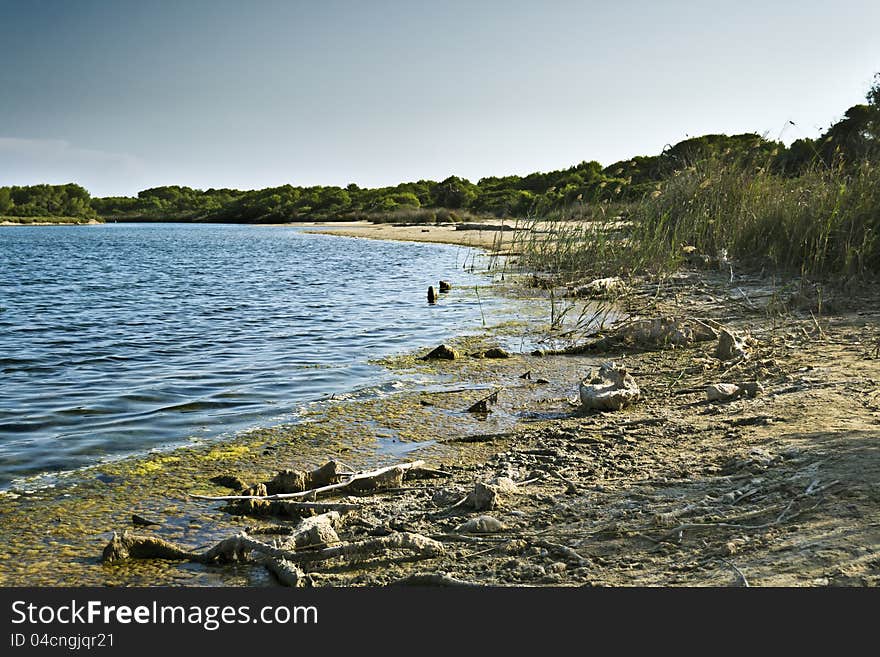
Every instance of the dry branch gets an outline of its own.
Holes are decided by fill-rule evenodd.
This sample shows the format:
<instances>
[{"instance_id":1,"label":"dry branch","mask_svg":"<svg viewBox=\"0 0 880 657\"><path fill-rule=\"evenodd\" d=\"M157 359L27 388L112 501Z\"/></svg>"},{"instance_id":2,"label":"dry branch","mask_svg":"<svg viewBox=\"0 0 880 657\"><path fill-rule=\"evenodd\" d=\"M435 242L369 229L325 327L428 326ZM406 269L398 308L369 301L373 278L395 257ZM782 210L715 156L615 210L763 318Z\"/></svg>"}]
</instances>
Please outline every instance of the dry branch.
<instances>
[{"instance_id":1,"label":"dry branch","mask_svg":"<svg viewBox=\"0 0 880 657\"><path fill-rule=\"evenodd\" d=\"M194 498L212 501L257 500L271 501L278 500L287 500L314 496L331 492L341 493L349 491L360 492L385 488L395 488L400 487L405 471L410 469L423 467L424 463L423 459L416 461L389 466L370 471L356 473L345 481L298 492L267 495L207 496L201 495L190 495Z\"/></svg>"},{"instance_id":2,"label":"dry branch","mask_svg":"<svg viewBox=\"0 0 880 657\"><path fill-rule=\"evenodd\" d=\"M253 551L262 555L257 561L263 563L263 557L270 557L276 560L298 563L321 561L337 558L361 560L389 550L411 550L424 559L440 555L444 550L443 545L437 541L416 533L400 532L377 538L313 550L296 551L282 547L276 547L242 534L224 540L203 553L191 551L164 540L125 532L121 537L115 534L104 550L103 561L108 563L130 558L141 559L157 558L190 561L200 563L224 563L249 561L248 555Z\"/></svg>"},{"instance_id":3,"label":"dry branch","mask_svg":"<svg viewBox=\"0 0 880 657\"><path fill-rule=\"evenodd\" d=\"M776 504L769 507L727 518L720 521L704 522L697 522L682 524L664 534L664 538L680 534L686 530L692 530L716 528L729 528L749 530L757 530L777 526L785 520L790 520L811 509L802 509L790 514L791 508L797 501L824 491L840 483L838 479L823 486L816 488L808 487L808 492L801 493L790 500L783 510L775 520L757 525L747 525L731 522L735 519L739 520L764 514L781 507L783 503Z\"/></svg>"},{"instance_id":4,"label":"dry branch","mask_svg":"<svg viewBox=\"0 0 880 657\"><path fill-rule=\"evenodd\" d=\"M444 552L444 546L439 542L419 534L408 532L397 532L390 535L353 543L350 543L315 551L299 552L287 556L300 563L304 562L319 561L341 557L357 560L363 559L388 550L412 550L422 557L428 558L440 555Z\"/></svg>"}]
</instances>

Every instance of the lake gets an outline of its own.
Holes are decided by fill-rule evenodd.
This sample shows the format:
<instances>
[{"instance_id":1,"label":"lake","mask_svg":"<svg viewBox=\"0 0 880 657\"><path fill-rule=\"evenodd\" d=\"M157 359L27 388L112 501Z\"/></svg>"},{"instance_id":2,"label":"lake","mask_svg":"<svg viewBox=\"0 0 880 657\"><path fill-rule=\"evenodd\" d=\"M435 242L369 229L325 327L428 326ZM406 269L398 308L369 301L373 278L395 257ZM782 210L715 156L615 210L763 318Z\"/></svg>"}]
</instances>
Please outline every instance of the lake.
<instances>
[{"instance_id":1,"label":"lake","mask_svg":"<svg viewBox=\"0 0 880 657\"><path fill-rule=\"evenodd\" d=\"M0 488L52 481L52 474L159 447L231 435L241 430L293 421L305 404L350 390L377 395L398 385L387 371L369 361L442 342L454 336L479 329L486 315L498 319L512 303L491 294L486 271L486 258L473 249L448 245L375 241L320 235L296 227L199 224L119 224L90 226L0 227ZM436 305L426 304L426 288L441 279L452 281L454 289Z\"/></svg>"}]
</instances>

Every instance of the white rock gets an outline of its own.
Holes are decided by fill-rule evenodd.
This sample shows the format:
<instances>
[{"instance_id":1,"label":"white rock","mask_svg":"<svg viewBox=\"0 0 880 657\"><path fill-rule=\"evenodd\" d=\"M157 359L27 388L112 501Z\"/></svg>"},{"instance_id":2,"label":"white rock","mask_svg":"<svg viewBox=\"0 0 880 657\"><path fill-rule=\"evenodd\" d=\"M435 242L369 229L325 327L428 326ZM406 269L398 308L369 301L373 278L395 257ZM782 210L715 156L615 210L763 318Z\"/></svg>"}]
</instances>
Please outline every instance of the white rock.
<instances>
[{"instance_id":1,"label":"white rock","mask_svg":"<svg viewBox=\"0 0 880 657\"><path fill-rule=\"evenodd\" d=\"M738 385L727 383L719 383L717 384L711 384L706 387L706 396L708 401L715 401L728 400L740 396L740 389Z\"/></svg>"},{"instance_id":2,"label":"white rock","mask_svg":"<svg viewBox=\"0 0 880 657\"><path fill-rule=\"evenodd\" d=\"M459 525L455 530L462 533L492 533L502 531L506 529L505 525L495 518L487 515L483 515L471 519Z\"/></svg>"},{"instance_id":3,"label":"white rock","mask_svg":"<svg viewBox=\"0 0 880 657\"><path fill-rule=\"evenodd\" d=\"M620 293L625 289L625 285L622 279L618 277L608 277L594 280L587 284L574 288L571 292L572 296L587 297L593 297L612 296Z\"/></svg>"},{"instance_id":4,"label":"white rock","mask_svg":"<svg viewBox=\"0 0 880 657\"><path fill-rule=\"evenodd\" d=\"M587 409L608 410L619 410L631 404L639 399L640 391L632 376L623 368L613 364L602 365L597 375L592 375L579 384L579 394L582 406Z\"/></svg>"}]
</instances>

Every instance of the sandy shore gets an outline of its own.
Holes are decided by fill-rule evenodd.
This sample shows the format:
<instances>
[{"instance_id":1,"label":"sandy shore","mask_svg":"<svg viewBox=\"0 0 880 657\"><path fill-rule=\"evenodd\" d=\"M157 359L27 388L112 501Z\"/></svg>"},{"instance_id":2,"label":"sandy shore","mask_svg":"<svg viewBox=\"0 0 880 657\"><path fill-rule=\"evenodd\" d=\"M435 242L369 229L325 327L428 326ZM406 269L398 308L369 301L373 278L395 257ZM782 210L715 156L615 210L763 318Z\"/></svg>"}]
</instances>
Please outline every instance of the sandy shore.
<instances>
[{"instance_id":1,"label":"sandy shore","mask_svg":"<svg viewBox=\"0 0 880 657\"><path fill-rule=\"evenodd\" d=\"M102 224L105 222L93 219L87 221L77 222L56 222L48 221L26 222L19 222L7 220L0 221L0 226L62 226L85 225L97 225Z\"/></svg>"},{"instance_id":2,"label":"sandy shore","mask_svg":"<svg viewBox=\"0 0 880 657\"><path fill-rule=\"evenodd\" d=\"M458 230L455 225L417 225L373 224L369 222L351 222L344 224L312 224L314 232L333 235L371 239L452 244L498 250L503 249L513 241L515 232L502 230L499 228L504 222L500 220L480 221L481 229ZM494 225L499 227L495 230L486 227ZM512 226L512 222L508 221L505 225Z\"/></svg>"}]
</instances>

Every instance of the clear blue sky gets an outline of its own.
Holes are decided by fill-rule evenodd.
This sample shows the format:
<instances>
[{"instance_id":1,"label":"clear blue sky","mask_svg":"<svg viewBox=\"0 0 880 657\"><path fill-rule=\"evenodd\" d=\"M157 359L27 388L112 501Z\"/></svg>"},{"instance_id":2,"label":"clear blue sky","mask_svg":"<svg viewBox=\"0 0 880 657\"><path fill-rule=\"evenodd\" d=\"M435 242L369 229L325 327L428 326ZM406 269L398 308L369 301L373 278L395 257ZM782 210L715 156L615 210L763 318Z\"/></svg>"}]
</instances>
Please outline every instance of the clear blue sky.
<instances>
[{"instance_id":1,"label":"clear blue sky","mask_svg":"<svg viewBox=\"0 0 880 657\"><path fill-rule=\"evenodd\" d=\"M128 194L162 184L251 189L287 183L377 186L424 178L439 180L453 174L471 178L556 169L587 160L609 163L640 154L654 154L691 134L756 132L785 141L818 134L865 96L874 72L880 71L880 1L701 1L378 1L76 0L0 0L0 184L79 182L96 195Z\"/></svg>"}]
</instances>

